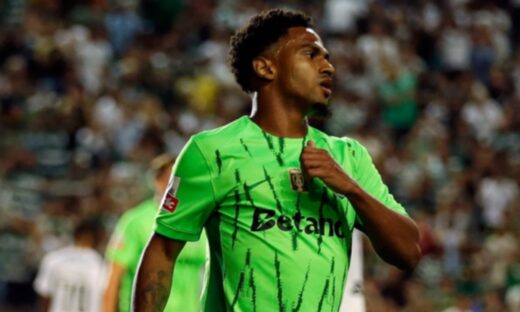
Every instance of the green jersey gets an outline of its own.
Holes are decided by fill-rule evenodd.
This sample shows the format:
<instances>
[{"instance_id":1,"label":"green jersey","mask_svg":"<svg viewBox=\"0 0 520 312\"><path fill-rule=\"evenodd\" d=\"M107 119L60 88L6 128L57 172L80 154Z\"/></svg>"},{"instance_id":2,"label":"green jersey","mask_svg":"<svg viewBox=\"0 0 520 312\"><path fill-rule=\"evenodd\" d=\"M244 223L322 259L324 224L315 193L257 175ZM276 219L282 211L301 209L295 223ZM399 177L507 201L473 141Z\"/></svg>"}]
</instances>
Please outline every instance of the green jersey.
<instances>
[{"instance_id":1,"label":"green jersey","mask_svg":"<svg viewBox=\"0 0 520 312\"><path fill-rule=\"evenodd\" d=\"M157 214L158 206L156 201L151 199L143 202L139 205L123 214L117 224L113 235L107 248L106 256L108 260L117 263L125 268L125 272L122 278L119 290L119 311L130 311L132 286L141 254L147 243L153 231L155 218ZM176 297L171 296L164 311L201 311L200 301L203 285L204 270L206 261L206 249L207 243L205 235L202 235L202 239L195 243L187 244L179 256L174 272L174 277L171 291Z\"/></svg>"},{"instance_id":2,"label":"green jersey","mask_svg":"<svg viewBox=\"0 0 520 312\"><path fill-rule=\"evenodd\" d=\"M276 137L265 132L245 116L225 126L193 136L184 148L176 164L156 222L156 231L162 235L179 240L197 240L203 228L206 230L210 247L211 263L205 306L208 311L338 311L349 263L352 230L356 221L356 212L346 197L334 192L317 179L307 184L301 173L299 159L303 148L308 140L313 140L318 147L328 150L335 159L366 191L392 209L406 215L405 210L388 192L364 147L354 140L331 137L309 126L306 138L286 138Z\"/></svg>"}]
</instances>

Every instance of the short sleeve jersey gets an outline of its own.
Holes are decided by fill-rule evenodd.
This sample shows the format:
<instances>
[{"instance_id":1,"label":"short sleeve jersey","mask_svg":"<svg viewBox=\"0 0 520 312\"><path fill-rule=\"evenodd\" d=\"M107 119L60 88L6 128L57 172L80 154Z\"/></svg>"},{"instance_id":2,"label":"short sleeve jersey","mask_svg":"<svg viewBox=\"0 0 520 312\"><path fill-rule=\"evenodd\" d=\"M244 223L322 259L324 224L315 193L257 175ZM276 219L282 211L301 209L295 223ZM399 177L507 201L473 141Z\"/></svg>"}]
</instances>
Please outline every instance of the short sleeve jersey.
<instances>
[{"instance_id":1,"label":"short sleeve jersey","mask_svg":"<svg viewBox=\"0 0 520 312\"><path fill-rule=\"evenodd\" d=\"M210 247L211 267L205 306L208 311L338 311L349 264L351 235L356 219L356 212L346 197L335 193L316 178L307 183L302 175L299 161L302 150L308 140L314 141L317 147L326 149L344 169L371 195L398 213L406 214L405 210L390 194L373 164L367 150L354 140L332 137L309 126L305 138L280 138L265 132L248 117L244 116L228 125L193 136L184 148L174 168L169 187L163 198L156 229L159 234L178 240L196 240L205 226Z\"/></svg>"},{"instance_id":2,"label":"short sleeve jersey","mask_svg":"<svg viewBox=\"0 0 520 312\"><path fill-rule=\"evenodd\" d=\"M155 225L154 221L158 210L158 204L154 199L150 199L129 210L121 217L117 224L106 251L106 258L124 267L125 273L122 278L119 290L119 312L130 311L132 287L140 256L148 241ZM173 295L168 301L164 311L200 311L200 299L204 282L204 276L207 254L206 250L207 242L204 234L200 241L186 244L178 259L178 264L175 268L171 291Z\"/></svg>"}]
</instances>

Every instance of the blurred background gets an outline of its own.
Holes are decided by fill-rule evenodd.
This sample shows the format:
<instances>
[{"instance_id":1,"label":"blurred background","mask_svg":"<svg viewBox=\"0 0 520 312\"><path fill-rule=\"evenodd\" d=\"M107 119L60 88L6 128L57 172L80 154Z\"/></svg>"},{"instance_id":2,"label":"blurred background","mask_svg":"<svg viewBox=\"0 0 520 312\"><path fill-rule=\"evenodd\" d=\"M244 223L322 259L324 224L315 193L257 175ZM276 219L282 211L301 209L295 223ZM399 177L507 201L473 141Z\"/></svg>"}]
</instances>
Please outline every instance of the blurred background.
<instances>
[{"instance_id":1,"label":"blurred background","mask_svg":"<svg viewBox=\"0 0 520 312\"><path fill-rule=\"evenodd\" d=\"M308 1L204 0L2 0L0 8L0 310L35 311L37 298L31 286L42 255L70 243L74 222L87 217L101 216L108 237L119 215L152 193L146 173L149 159L162 152L178 153L191 134L214 128L250 111L250 100L235 83L227 65L228 40L231 34L254 14L265 8L280 7L300 9L312 16L328 48L337 71L331 118L316 125L331 134L357 138L369 149L388 186L420 225L423 259L414 274L404 274L383 263L365 241L365 290L369 311L520 311L520 0L489 1L449 0L440 1L340 0ZM98 249L104 252L106 240Z\"/></svg>"}]
</instances>

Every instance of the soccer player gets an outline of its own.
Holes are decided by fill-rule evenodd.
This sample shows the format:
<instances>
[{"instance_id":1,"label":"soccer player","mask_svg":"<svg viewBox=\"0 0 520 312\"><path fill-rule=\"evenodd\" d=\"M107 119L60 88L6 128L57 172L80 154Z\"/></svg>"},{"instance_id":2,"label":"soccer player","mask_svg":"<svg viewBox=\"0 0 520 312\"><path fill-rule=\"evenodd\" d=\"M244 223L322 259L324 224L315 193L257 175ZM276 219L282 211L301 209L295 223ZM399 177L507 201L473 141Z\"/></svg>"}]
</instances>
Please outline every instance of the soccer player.
<instances>
[{"instance_id":1,"label":"soccer player","mask_svg":"<svg viewBox=\"0 0 520 312\"><path fill-rule=\"evenodd\" d=\"M198 240L202 229L206 228L210 249L210 272L205 305L205 311L338 311L349 264L352 230L356 226L366 233L380 256L389 263L403 269L413 269L420 256L418 229L405 210L388 191L365 148L357 140L332 137L308 125L306 116L327 107L332 91L334 68L329 61L329 54L307 15L276 9L254 16L245 28L237 32L231 39L230 63L237 81L244 90L253 96L252 116L244 116L220 128L194 135L185 146L175 165L164 203L156 221L156 230L144 253L138 274L134 298L135 311L161 311L167 299L172 267L185 242Z\"/></svg>"},{"instance_id":2,"label":"soccer player","mask_svg":"<svg viewBox=\"0 0 520 312\"><path fill-rule=\"evenodd\" d=\"M99 312L101 307L102 286L104 279L105 267L103 258L95 249L100 240L101 230L100 224L93 220L86 220L79 223L74 230L74 241L73 245L48 253L42 260L39 271L34 283L34 288L41 298L42 311Z\"/></svg>"},{"instance_id":3,"label":"soccer player","mask_svg":"<svg viewBox=\"0 0 520 312\"><path fill-rule=\"evenodd\" d=\"M124 213L118 222L107 248L106 257L109 263L110 272L103 300L103 308L104 312L123 311L129 311L132 288L135 274L140 257L153 231L156 216L160 202L160 198L166 188L171 170L175 160L171 155L163 154L156 157L151 161L150 169L154 182L155 198L151 198ZM176 296L167 302L166 311L200 311L201 296L203 287L206 258L207 241L204 234L202 240L188 244L179 255L175 269L175 277L170 291ZM182 298L182 300L175 300L175 298Z\"/></svg>"}]
</instances>

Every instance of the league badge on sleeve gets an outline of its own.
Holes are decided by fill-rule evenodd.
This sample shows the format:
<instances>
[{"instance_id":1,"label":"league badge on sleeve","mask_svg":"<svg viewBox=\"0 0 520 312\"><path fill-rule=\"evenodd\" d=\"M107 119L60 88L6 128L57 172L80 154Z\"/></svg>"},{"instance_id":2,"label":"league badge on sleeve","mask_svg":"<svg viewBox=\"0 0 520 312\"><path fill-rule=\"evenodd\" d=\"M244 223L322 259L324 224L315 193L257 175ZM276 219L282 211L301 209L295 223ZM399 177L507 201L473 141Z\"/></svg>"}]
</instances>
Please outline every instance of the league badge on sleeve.
<instances>
[{"instance_id":1,"label":"league badge on sleeve","mask_svg":"<svg viewBox=\"0 0 520 312\"><path fill-rule=\"evenodd\" d=\"M178 203L179 203L179 199L175 197L177 192L178 187L180 182L180 178L175 176L173 176L169 184L166 192L163 198L161 208L162 209L171 213L173 213L177 207Z\"/></svg>"}]
</instances>

